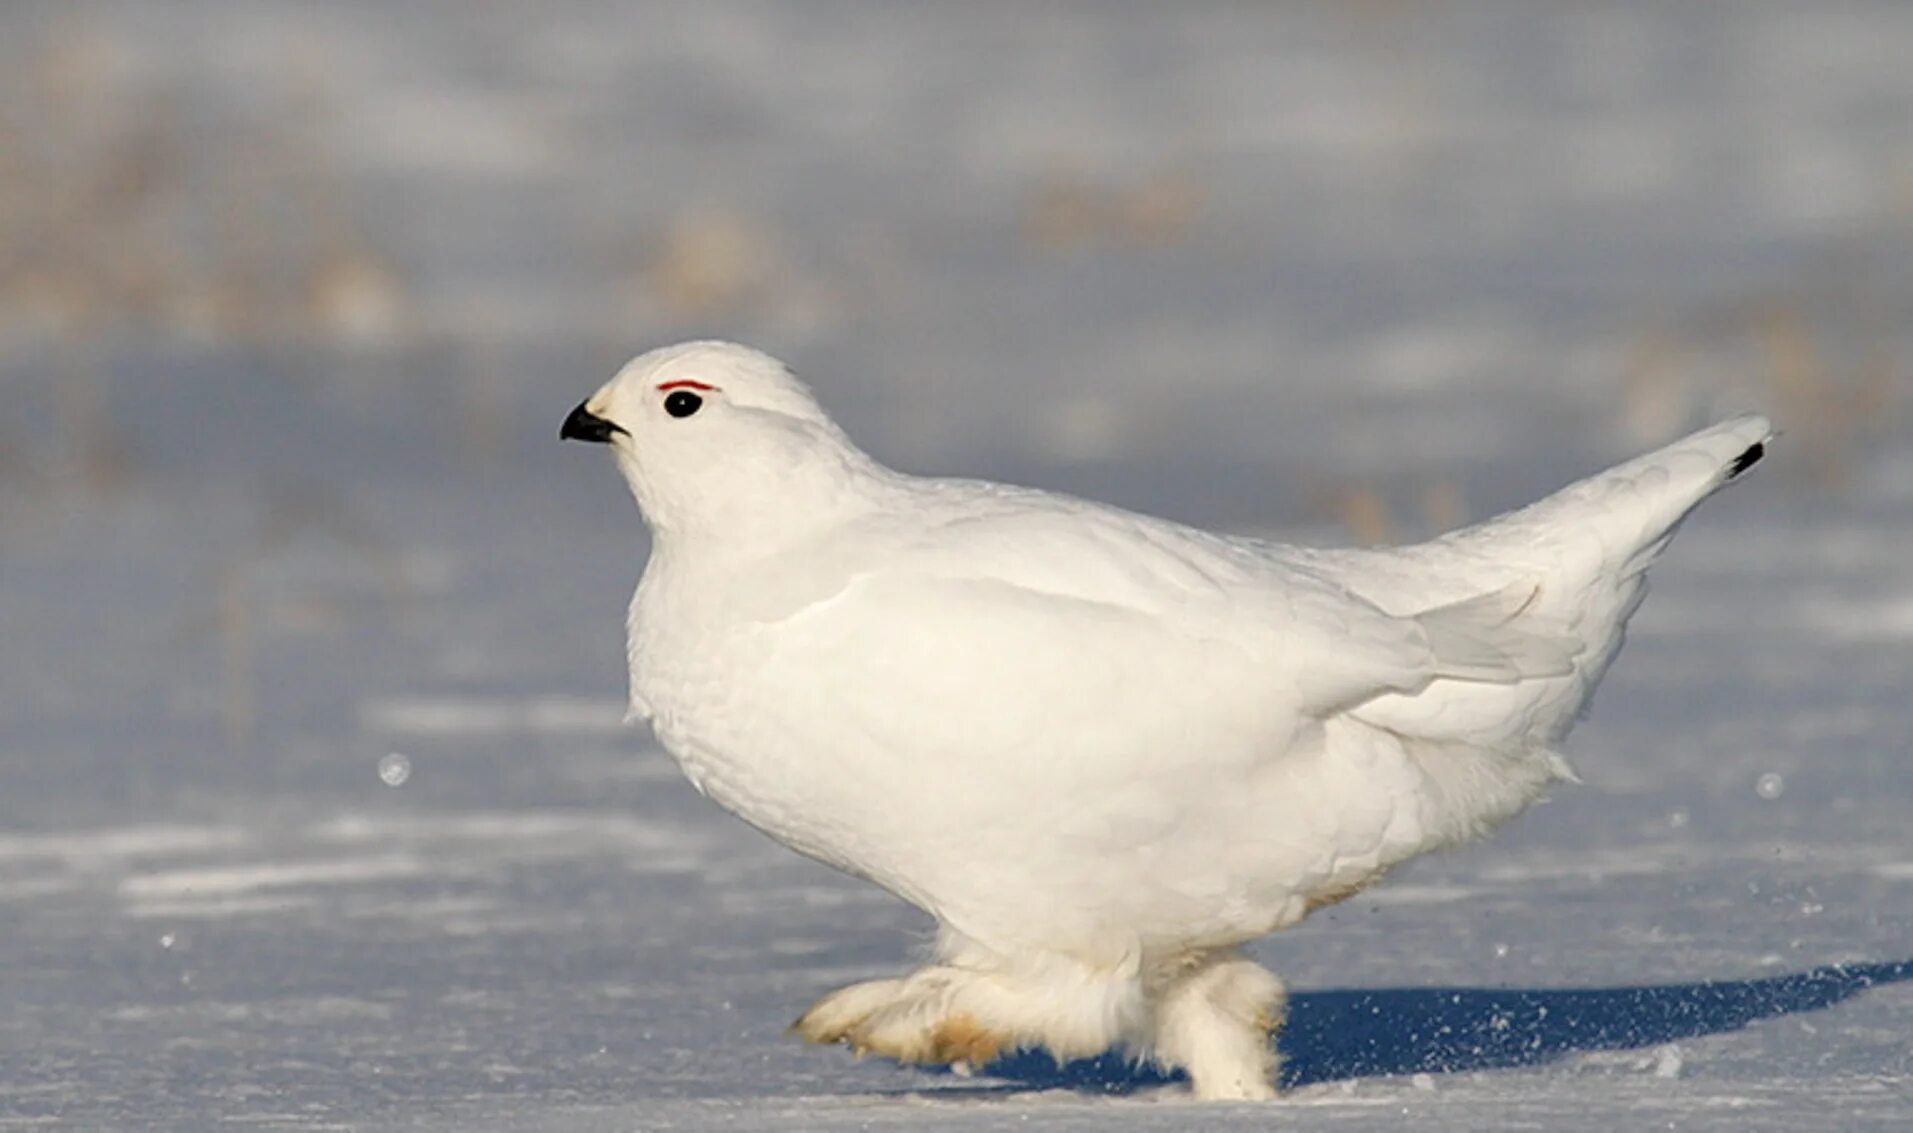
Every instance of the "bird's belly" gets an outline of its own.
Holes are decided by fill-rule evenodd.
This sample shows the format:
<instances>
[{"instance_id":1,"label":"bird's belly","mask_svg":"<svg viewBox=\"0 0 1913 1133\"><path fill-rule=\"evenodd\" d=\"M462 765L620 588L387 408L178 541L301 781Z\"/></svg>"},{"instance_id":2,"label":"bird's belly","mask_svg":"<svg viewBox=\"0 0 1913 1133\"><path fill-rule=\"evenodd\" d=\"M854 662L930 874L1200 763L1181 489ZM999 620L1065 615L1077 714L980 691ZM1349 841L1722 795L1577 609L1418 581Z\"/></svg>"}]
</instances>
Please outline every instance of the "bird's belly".
<instances>
[{"instance_id":1,"label":"bird's belly","mask_svg":"<svg viewBox=\"0 0 1913 1133\"><path fill-rule=\"evenodd\" d=\"M1088 932L1133 934L1147 950L1165 950L1242 942L1298 922L1314 910L1358 892L1402 860L1428 848L1417 771L1398 748L1334 745L1319 729L1300 736L1294 746L1227 780L1158 786L1152 805L1158 820L1154 828L1137 819L1145 800L1134 791L1107 789L1062 829L1079 840L1067 851L1050 839L1034 840L1022 859L1062 883L1045 887L1044 903L1075 910ZM994 899L980 886L967 896L980 904Z\"/></svg>"},{"instance_id":2,"label":"bird's belly","mask_svg":"<svg viewBox=\"0 0 1913 1133\"><path fill-rule=\"evenodd\" d=\"M975 731L991 741L967 747L968 731L871 734L795 669L756 656L745 661L705 653L698 660L652 665L642 690L660 740L696 786L728 810L792 848L889 889L975 939L1010 946L1100 948L1115 940L1154 949L1246 940L1292 923L1374 879L1390 865L1427 847L1419 791L1425 787L1412 761L1386 734L1359 726L1309 725L1255 749L1238 748L1194 714L1178 720L1177 747L1156 734L1096 733L1090 724L1021 740L977 717L988 705L969 706ZM930 741L931 733L952 738L946 747Z\"/></svg>"}]
</instances>

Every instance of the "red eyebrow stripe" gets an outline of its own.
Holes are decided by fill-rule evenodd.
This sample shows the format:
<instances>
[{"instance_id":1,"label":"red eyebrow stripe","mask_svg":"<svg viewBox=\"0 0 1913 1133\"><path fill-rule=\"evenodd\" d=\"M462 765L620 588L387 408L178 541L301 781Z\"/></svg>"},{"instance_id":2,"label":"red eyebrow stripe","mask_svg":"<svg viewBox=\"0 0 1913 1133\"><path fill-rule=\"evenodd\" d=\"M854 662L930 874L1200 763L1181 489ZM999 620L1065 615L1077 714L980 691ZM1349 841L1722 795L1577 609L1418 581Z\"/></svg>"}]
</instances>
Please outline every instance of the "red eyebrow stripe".
<instances>
[{"instance_id":1,"label":"red eyebrow stripe","mask_svg":"<svg viewBox=\"0 0 1913 1133\"><path fill-rule=\"evenodd\" d=\"M656 388L660 391L664 391L681 388L686 388L705 392L716 391L717 387L698 381L685 379L687 380L676 380L660 384Z\"/></svg>"}]
</instances>

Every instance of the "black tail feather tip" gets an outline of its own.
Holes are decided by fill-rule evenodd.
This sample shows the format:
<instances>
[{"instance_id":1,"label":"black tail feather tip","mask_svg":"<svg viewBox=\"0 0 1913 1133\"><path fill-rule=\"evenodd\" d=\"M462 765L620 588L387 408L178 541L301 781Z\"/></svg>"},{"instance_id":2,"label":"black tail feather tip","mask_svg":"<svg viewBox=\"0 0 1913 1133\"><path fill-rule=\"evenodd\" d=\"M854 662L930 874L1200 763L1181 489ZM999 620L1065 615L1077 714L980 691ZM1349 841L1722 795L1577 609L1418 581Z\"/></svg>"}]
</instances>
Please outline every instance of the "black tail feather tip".
<instances>
[{"instance_id":1,"label":"black tail feather tip","mask_svg":"<svg viewBox=\"0 0 1913 1133\"><path fill-rule=\"evenodd\" d=\"M1765 450L1764 442L1756 442L1735 457L1729 466L1726 477L1730 480L1736 478L1757 462L1764 456Z\"/></svg>"}]
</instances>

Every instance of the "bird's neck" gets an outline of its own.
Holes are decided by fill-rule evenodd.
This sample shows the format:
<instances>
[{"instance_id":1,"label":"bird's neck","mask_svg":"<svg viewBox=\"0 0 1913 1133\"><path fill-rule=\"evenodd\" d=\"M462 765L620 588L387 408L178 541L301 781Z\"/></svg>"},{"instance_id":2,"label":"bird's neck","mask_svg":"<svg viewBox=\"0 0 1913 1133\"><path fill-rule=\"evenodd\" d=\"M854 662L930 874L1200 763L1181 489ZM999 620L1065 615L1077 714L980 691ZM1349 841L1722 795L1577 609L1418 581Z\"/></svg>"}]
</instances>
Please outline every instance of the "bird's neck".
<instances>
[{"instance_id":1,"label":"bird's neck","mask_svg":"<svg viewBox=\"0 0 1913 1133\"><path fill-rule=\"evenodd\" d=\"M664 486L633 484L655 546L679 552L747 558L772 553L807 540L878 508L897 476L856 449L849 449L826 460L804 462L767 476L745 474Z\"/></svg>"}]
</instances>

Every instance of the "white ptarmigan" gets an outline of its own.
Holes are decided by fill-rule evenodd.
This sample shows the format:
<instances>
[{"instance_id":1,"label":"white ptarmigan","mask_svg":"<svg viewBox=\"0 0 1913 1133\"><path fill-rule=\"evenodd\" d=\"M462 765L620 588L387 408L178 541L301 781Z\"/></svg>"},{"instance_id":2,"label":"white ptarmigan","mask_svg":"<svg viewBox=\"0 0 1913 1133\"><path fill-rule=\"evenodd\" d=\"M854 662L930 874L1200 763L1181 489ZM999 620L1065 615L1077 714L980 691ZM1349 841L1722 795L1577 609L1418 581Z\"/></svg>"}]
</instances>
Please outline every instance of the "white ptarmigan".
<instances>
[{"instance_id":1,"label":"white ptarmigan","mask_svg":"<svg viewBox=\"0 0 1913 1133\"><path fill-rule=\"evenodd\" d=\"M1406 859L1484 834L1572 773L1554 750L1588 701L1645 590L1644 574L1692 507L1759 459L1774 431L1761 416L1740 416L1576 484L1531 506L1413 547L1321 550L1220 535L1058 494L971 480L922 478L891 471L854 446L783 363L738 344L694 341L641 355L564 420L561 437L609 444L653 535L652 553L628 612L631 704L701 792L787 846L884 887L937 919L936 962L904 977L857 984L826 996L796 1022L801 1035L907 1061L978 1065L1015 1048L1044 1048L1061 1061L1118 1047L1186 1072L1199 1099L1272 1098L1285 988L1237 947L1352 895Z\"/></svg>"}]
</instances>

